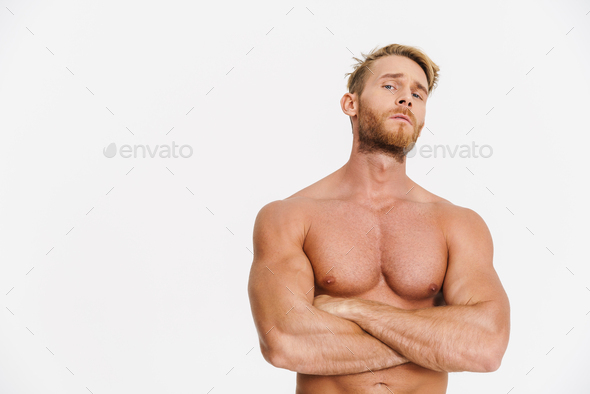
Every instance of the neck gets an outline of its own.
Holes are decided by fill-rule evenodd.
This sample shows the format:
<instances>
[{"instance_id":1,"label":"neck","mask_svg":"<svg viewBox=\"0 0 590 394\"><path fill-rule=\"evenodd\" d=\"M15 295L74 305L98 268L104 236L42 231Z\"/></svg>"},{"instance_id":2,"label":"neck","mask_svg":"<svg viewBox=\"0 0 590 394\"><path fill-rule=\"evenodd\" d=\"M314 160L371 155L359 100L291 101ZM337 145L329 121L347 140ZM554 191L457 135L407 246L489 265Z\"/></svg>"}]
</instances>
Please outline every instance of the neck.
<instances>
[{"instance_id":1,"label":"neck","mask_svg":"<svg viewBox=\"0 0 590 394\"><path fill-rule=\"evenodd\" d=\"M368 153L359 151L359 146L358 139L355 137L352 151L349 160L339 171L341 174L340 180L343 184L348 194L357 199L365 201L368 200L373 201L392 198L399 199L406 199L409 191L416 184L406 175L406 157L403 157L400 163L393 155L384 152L376 151Z\"/></svg>"}]
</instances>

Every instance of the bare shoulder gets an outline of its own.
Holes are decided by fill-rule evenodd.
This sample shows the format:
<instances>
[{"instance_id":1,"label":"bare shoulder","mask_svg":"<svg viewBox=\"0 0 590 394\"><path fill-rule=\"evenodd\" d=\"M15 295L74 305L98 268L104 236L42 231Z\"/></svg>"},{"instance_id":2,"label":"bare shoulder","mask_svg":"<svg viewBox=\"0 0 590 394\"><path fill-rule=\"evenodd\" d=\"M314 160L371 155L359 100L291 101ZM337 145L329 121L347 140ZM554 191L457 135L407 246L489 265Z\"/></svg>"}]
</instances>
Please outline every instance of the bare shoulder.
<instances>
[{"instance_id":1,"label":"bare shoulder","mask_svg":"<svg viewBox=\"0 0 590 394\"><path fill-rule=\"evenodd\" d=\"M448 200L434 194L418 186L418 192L421 202L429 204L437 215L438 219L447 241L461 237L473 232L477 235L485 237L489 235L489 230L483 218L476 212L469 208L456 205Z\"/></svg>"},{"instance_id":2,"label":"bare shoulder","mask_svg":"<svg viewBox=\"0 0 590 394\"><path fill-rule=\"evenodd\" d=\"M267 239L279 237L295 241L299 246L303 244L311 223L309 212L309 207L312 202L310 198L299 196L291 196L282 200L276 200L268 203L261 208L257 214L254 226L254 243Z\"/></svg>"},{"instance_id":3,"label":"bare shoulder","mask_svg":"<svg viewBox=\"0 0 590 394\"><path fill-rule=\"evenodd\" d=\"M453 203L425 189L418 185L417 186L418 197L420 202L431 204L434 209L440 212L443 218L447 220L452 220L459 217L470 217L473 219L480 216L476 212L468 208L453 204Z\"/></svg>"},{"instance_id":4,"label":"bare shoulder","mask_svg":"<svg viewBox=\"0 0 590 394\"><path fill-rule=\"evenodd\" d=\"M439 217L442 229L450 249L453 244L460 244L462 240L469 239L476 241L481 245L486 245L492 248L492 241L491 234L487 225L482 217L475 211L469 208L460 206L443 199L435 204Z\"/></svg>"}]
</instances>

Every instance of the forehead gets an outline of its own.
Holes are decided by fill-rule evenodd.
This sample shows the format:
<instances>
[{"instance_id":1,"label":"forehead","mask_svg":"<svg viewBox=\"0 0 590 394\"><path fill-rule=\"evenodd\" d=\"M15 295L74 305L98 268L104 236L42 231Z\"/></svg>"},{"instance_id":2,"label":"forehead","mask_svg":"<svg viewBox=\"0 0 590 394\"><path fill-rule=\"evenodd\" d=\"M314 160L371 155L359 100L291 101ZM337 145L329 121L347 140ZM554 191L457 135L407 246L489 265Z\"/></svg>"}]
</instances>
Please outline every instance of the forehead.
<instances>
[{"instance_id":1,"label":"forehead","mask_svg":"<svg viewBox=\"0 0 590 394\"><path fill-rule=\"evenodd\" d=\"M394 55L389 55L376 60L371 69L372 73L369 80L372 84L377 82L380 76L387 73L402 73L406 74L410 81L417 81L427 88L428 86L426 75L420 66L414 61L404 56Z\"/></svg>"}]
</instances>

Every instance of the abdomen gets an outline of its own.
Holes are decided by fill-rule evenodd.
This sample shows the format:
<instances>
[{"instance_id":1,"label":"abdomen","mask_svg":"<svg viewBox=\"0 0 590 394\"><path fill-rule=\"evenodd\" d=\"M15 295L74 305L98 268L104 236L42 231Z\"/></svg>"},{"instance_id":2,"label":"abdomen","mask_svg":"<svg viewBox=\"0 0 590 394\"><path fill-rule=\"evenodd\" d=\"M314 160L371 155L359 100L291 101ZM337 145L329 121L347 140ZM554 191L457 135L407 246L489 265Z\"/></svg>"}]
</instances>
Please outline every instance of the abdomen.
<instances>
[{"instance_id":1,"label":"abdomen","mask_svg":"<svg viewBox=\"0 0 590 394\"><path fill-rule=\"evenodd\" d=\"M387 393L388 388L393 394L445 394L448 382L448 373L429 370L413 363L407 363L398 366L377 371L346 375L336 375L328 376L297 374L297 394L362 394Z\"/></svg>"}]
</instances>

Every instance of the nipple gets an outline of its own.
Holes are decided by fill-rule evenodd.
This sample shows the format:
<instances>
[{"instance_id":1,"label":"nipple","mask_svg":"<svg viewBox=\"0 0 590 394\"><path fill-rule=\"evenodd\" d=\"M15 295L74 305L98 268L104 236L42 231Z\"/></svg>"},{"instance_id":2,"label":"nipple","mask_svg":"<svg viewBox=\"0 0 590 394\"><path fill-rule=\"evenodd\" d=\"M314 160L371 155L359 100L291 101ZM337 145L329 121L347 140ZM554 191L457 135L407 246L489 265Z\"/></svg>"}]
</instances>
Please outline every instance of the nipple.
<instances>
[{"instance_id":1,"label":"nipple","mask_svg":"<svg viewBox=\"0 0 590 394\"><path fill-rule=\"evenodd\" d=\"M435 283L431 283L429 287L429 290L432 292L436 292L438 288L438 287Z\"/></svg>"},{"instance_id":2,"label":"nipple","mask_svg":"<svg viewBox=\"0 0 590 394\"><path fill-rule=\"evenodd\" d=\"M328 285L332 285L331 284L335 283L336 280L335 277L331 276L327 276L324 278L324 282Z\"/></svg>"}]
</instances>

